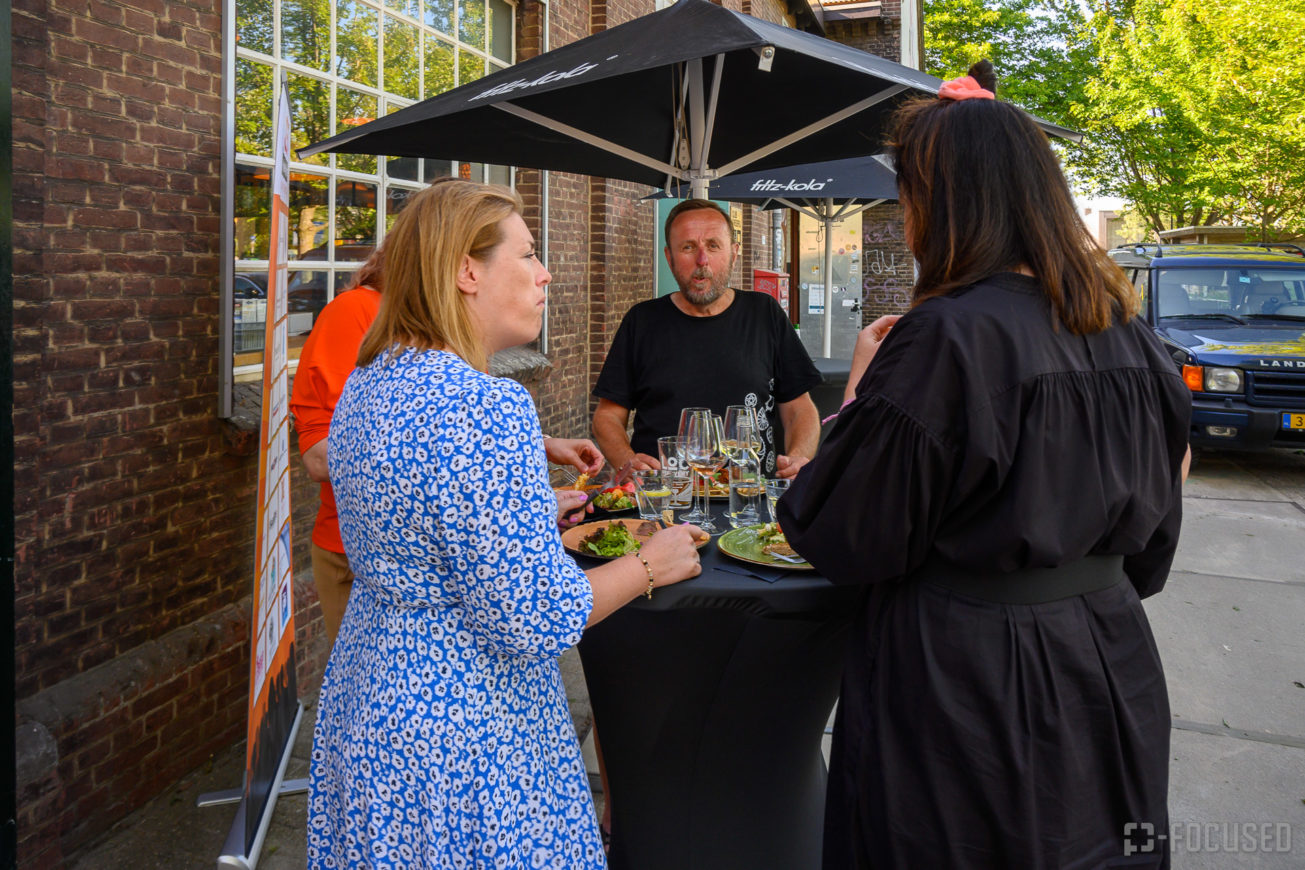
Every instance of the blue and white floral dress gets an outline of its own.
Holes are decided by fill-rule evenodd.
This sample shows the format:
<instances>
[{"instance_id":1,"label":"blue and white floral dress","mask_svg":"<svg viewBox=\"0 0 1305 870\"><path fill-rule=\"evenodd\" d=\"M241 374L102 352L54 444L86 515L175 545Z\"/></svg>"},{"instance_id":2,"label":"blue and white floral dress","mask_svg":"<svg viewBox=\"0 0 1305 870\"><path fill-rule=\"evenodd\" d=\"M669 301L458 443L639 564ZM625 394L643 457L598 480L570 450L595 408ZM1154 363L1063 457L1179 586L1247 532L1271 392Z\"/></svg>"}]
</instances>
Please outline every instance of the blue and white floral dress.
<instances>
[{"instance_id":1,"label":"blue and white floral dress","mask_svg":"<svg viewBox=\"0 0 1305 870\"><path fill-rule=\"evenodd\" d=\"M558 656L578 641L592 606L590 583L561 545L537 415L527 391L518 383L477 372L452 353L407 349L356 370L347 382L331 425L328 456L344 543L357 580L325 675L314 736L307 852L312 868L485 868L604 868L605 863L586 776L560 678Z\"/></svg>"}]
</instances>

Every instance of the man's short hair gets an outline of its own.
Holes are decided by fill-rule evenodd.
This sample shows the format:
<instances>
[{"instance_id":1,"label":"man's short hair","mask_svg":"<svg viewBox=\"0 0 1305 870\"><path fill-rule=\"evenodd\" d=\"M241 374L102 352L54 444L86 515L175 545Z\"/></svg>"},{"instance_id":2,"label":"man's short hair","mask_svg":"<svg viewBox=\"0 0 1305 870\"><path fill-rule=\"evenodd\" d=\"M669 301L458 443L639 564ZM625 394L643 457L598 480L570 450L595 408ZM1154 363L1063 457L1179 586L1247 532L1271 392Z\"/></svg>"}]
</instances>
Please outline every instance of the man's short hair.
<instances>
[{"instance_id":1,"label":"man's short hair","mask_svg":"<svg viewBox=\"0 0 1305 870\"><path fill-rule=\"evenodd\" d=\"M700 210L711 210L722 216L729 230L731 243L737 244L738 241L730 215L719 205L713 201L702 199L689 199L681 202L671 209L667 216L664 226L664 233L665 243L669 248L671 227L678 217L685 212Z\"/></svg>"}]
</instances>

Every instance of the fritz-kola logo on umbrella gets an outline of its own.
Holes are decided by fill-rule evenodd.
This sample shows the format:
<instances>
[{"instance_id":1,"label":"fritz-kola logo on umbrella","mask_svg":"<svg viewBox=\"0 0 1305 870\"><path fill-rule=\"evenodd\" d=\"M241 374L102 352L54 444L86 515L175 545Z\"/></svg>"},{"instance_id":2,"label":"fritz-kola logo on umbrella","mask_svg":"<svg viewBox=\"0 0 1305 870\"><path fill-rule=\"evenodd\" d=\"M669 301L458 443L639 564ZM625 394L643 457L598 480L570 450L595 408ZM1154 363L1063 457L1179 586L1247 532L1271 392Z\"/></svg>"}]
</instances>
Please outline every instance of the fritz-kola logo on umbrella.
<instances>
[{"instance_id":1,"label":"fritz-kola logo on umbrella","mask_svg":"<svg viewBox=\"0 0 1305 870\"><path fill-rule=\"evenodd\" d=\"M773 179L762 179L753 183L750 190L756 192L773 192L784 191L788 192L807 191L820 191L834 179L826 179L823 183L814 179L804 182L793 179L783 182Z\"/></svg>"},{"instance_id":2,"label":"fritz-kola logo on umbrella","mask_svg":"<svg viewBox=\"0 0 1305 870\"><path fill-rule=\"evenodd\" d=\"M600 62L585 62L568 71L555 70L547 72L535 79L529 80L521 78L492 87L470 98L467 102L473 102L480 99L535 87L553 82L571 78L581 75L597 67ZM605 59L609 62L620 55L614 55Z\"/></svg>"}]
</instances>

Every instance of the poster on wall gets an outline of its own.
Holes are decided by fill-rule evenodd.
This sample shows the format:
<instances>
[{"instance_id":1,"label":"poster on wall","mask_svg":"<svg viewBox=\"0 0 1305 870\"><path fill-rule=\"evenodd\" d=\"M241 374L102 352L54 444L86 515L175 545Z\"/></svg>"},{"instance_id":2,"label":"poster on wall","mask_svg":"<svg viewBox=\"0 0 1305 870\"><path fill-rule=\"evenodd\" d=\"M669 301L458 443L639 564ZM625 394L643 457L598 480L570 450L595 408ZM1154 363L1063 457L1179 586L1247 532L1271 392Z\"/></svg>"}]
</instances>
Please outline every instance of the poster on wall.
<instances>
[{"instance_id":1,"label":"poster on wall","mask_svg":"<svg viewBox=\"0 0 1305 870\"><path fill-rule=\"evenodd\" d=\"M245 855L252 854L265 813L270 813L286 744L293 731L298 708L293 642L294 635L289 480L289 432L287 340L287 248L290 142L288 95L283 85L278 102L271 214L271 238L264 357L256 530L245 795Z\"/></svg>"}]
</instances>

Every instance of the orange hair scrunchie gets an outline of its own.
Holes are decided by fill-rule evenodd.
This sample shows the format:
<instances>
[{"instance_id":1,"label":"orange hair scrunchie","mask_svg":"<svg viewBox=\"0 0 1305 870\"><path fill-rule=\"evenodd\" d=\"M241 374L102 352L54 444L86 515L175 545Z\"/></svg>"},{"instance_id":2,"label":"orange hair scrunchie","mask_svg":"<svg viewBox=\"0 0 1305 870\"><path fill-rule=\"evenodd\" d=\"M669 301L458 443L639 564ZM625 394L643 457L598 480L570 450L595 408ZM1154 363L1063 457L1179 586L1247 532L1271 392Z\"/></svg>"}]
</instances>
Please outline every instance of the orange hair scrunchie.
<instances>
[{"instance_id":1,"label":"orange hair scrunchie","mask_svg":"<svg viewBox=\"0 0 1305 870\"><path fill-rule=\"evenodd\" d=\"M966 75L944 82L938 92L939 98L944 100L995 99L993 92L981 87L973 76Z\"/></svg>"}]
</instances>

